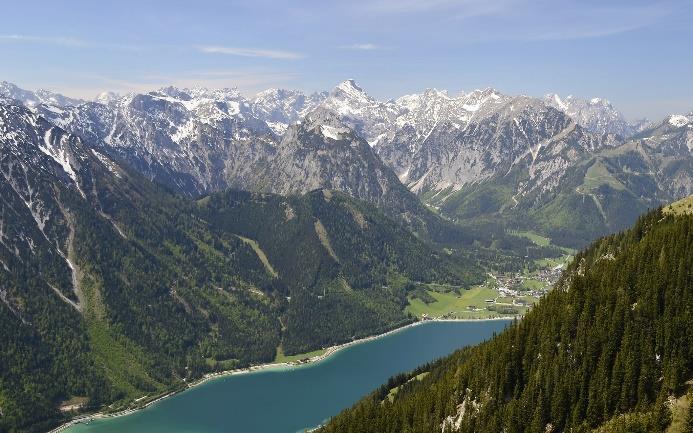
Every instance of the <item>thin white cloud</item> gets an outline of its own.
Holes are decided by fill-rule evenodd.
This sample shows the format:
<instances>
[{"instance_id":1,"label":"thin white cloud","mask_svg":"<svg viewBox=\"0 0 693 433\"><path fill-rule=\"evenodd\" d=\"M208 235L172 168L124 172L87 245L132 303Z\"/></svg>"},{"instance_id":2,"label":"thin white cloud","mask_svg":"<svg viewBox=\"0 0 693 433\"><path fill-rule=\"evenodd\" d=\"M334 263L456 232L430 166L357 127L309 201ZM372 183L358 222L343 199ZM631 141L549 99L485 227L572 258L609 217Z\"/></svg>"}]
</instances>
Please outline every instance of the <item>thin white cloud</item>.
<instances>
[{"instance_id":1,"label":"thin white cloud","mask_svg":"<svg viewBox=\"0 0 693 433\"><path fill-rule=\"evenodd\" d=\"M450 31L451 37L462 37L466 43L506 40L523 41L575 40L604 37L628 32L648 27L673 14L676 8L672 0L651 0L644 2L614 6L583 2L578 3L570 0L364 0L354 0L357 10L377 15L391 15L399 19L405 15L413 16L424 13L443 14L442 18L452 20L479 18L478 20L468 20L467 26Z\"/></svg>"},{"instance_id":2,"label":"thin white cloud","mask_svg":"<svg viewBox=\"0 0 693 433\"><path fill-rule=\"evenodd\" d=\"M299 53L287 51L279 50L233 47L221 46L203 46L198 48L199 52L214 54L221 54L246 57L251 57L275 59L286 60L292 60L304 58L306 56Z\"/></svg>"},{"instance_id":3,"label":"thin white cloud","mask_svg":"<svg viewBox=\"0 0 693 433\"><path fill-rule=\"evenodd\" d=\"M204 53L232 55L236 56L264 58L284 60L292 60L304 58L304 54L289 51L279 50L250 48L221 46L217 45L199 46L151 45L144 44L140 45L102 43L84 40L70 37L58 36L51 37L20 34L6 34L0 36L0 42L34 43L65 46L66 47L89 48L106 48L126 50L134 50L138 51L159 49L164 48L181 50L192 50Z\"/></svg>"},{"instance_id":4,"label":"thin white cloud","mask_svg":"<svg viewBox=\"0 0 693 433\"><path fill-rule=\"evenodd\" d=\"M84 47L90 45L87 42L79 39L68 37L57 36L53 37L46 37L29 35L13 34L8 34L6 35L0 35L0 41L11 42L30 42L48 44L75 47Z\"/></svg>"},{"instance_id":5,"label":"thin white cloud","mask_svg":"<svg viewBox=\"0 0 693 433\"><path fill-rule=\"evenodd\" d=\"M354 50L369 51L382 49L382 47L372 43L357 43L355 44L347 45L339 47L342 49Z\"/></svg>"},{"instance_id":6,"label":"thin white cloud","mask_svg":"<svg viewBox=\"0 0 693 433\"><path fill-rule=\"evenodd\" d=\"M204 87L212 89L229 88L234 88L246 96L251 96L270 87L286 87L300 76L296 73L261 69L240 69L235 70L189 71L174 74L176 75L156 74L135 77L129 80L110 76L94 74L80 74L68 82L60 83L53 83L51 87L64 94L89 100L96 95L106 91L112 91L119 94L138 93L144 93L168 86L183 88ZM40 87L46 83L40 83Z\"/></svg>"},{"instance_id":7,"label":"thin white cloud","mask_svg":"<svg viewBox=\"0 0 693 433\"><path fill-rule=\"evenodd\" d=\"M554 15L551 20L536 24L531 31L527 32L523 35L518 35L518 39L534 41L555 40L570 40L596 38L620 34L648 27L660 21L672 13L672 9L666 4L657 4L616 7L568 8Z\"/></svg>"},{"instance_id":8,"label":"thin white cloud","mask_svg":"<svg viewBox=\"0 0 693 433\"><path fill-rule=\"evenodd\" d=\"M462 12L462 14L471 16L492 11L494 12L502 10L510 2L507 0L377 0L375 1L370 1L365 6L369 11L383 13L408 13L421 12L444 9L454 9Z\"/></svg>"},{"instance_id":9,"label":"thin white cloud","mask_svg":"<svg viewBox=\"0 0 693 433\"><path fill-rule=\"evenodd\" d=\"M103 43L91 41L71 37L61 36L43 36L20 34L6 34L0 36L0 43L4 42L9 43L32 43L48 45L56 45L74 48L88 48L111 49L134 51L140 51L152 48L151 46L141 45L136 45L113 43Z\"/></svg>"}]
</instances>

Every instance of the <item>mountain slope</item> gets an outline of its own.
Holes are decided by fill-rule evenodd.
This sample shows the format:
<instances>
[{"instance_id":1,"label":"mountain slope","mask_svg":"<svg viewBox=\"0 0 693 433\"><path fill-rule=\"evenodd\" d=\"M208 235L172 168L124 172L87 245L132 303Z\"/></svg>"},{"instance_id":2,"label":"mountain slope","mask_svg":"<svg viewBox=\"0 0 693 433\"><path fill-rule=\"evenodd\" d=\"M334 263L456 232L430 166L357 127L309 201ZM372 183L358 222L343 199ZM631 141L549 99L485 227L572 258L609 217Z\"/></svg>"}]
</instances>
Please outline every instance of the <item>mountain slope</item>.
<instances>
[{"instance_id":1,"label":"mountain slope","mask_svg":"<svg viewBox=\"0 0 693 433\"><path fill-rule=\"evenodd\" d=\"M286 353L297 353L388 329L410 319L404 312L407 281L469 283L479 280L478 269L437 252L371 205L341 194L320 191L302 196L285 197L232 191L194 201L175 196L73 135L20 106L0 105L0 145L2 149L0 188L0 341L4 351L0 361L0 426L1 430L42 431L67 416L57 408L73 397L85 402L82 409L93 409L115 401L115 409L144 394L157 394L208 371L272 360L280 344Z\"/></svg>"},{"instance_id":2,"label":"mountain slope","mask_svg":"<svg viewBox=\"0 0 693 433\"><path fill-rule=\"evenodd\" d=\"M375 204L392 217L400 220L423 237L439 241L460 242L471 242L471 236L441 219L423 206L420 202L397 178L390 168L385 166L365 140L342 122L330 111L319 108L309 114L300 125L290 126L279 145L276 157L270 162L258 189L281 194L305 193L317 189L324 189L340 191Z\"/></svg>"},{"instance_id":3,"label":"mountain slope","mask_svg":"<svg viewBox=\"0 0 693 433\"><path fill-rule=\"evenodd\" d=\"M593 98L589 100L577 98L571 95L565 98L561 98L558 94L548 94L543 98L546 104L562 111L568 115L576 122L591 132L599 134L615 134L625 138L628 138L646 128L649 121L645 119L633 122L629 122L624 118L623 114L616 110L608 100L601 98Z\"/></svg>"},{"instance_id":4,"label":"mountain slope","mask_svg":"<svg viewBox=\"0 0 693 433\"><path fill-rule=\"evenodd\" d=\"M210 222L213 231L223 233L231 232L256 241L260 245L279 277L285 295L290 297L282 322L286 328L281 338L283 349L289 353L305 352L356 336L368 335L390 327L395 323L410 320L402 311L407 303L404 281L444 281L468 284L479 279L478 271L474 266L455 264L444 254L433 251L412 235L404 225L396 223L371 205L354 199L343 193L320 190L298 197L284 197L273 195L260 195L233 191L215 194L200 201L203 219Z\"/></svg>"},{"instance_id":5,"label":"mountain slope","mask_svg":"<svg viewBox=\"0 0 693 433\"><path fill-rule=\"evenodd\" d=\"M280 136L285 132L288 127L301 121L305 115L314 109L327 97L327 93L324 92L306 95L299 91L280 89L269 89L259 93L252 99L252 109L257 118L264 120L273 131Z\"/></svg>"},{"instance_id":6,"label":"mountain slope","mask_svg":"<svg viewBox=\"0 0 693 433\"><path fill-rule=\"evenodd\" d=\"M355 98L346 87L335 90L327 99L319 94L306 97L297 92L274 91L262 92L252 103L233 90L184 89L166 88L155 92L118 98L105 104L91 103L60 109L47 105L37 106L33 110L98 147L102 152L123 160L145 176L181 194L193 197L230 188L285 194L299 194L321 188L341 191L379 205L395 218L403 218L411 227L427 238L431 233L455 231L443 228L446 224L425 208L399 181L389 168L384 165L366 142L346 124L325 107L311 108L322 104L333 107L345 98ZM449 239L454 242L465 234L459 233ZM279 139L274 130L283 134ZM301 120L300 124L288 125Z\"/></svg>"},{"instance_id":7,"label":"mountain slope","mask_svg":"<svg viewBox=\"0 0 693 433\"><path fill-rule=\"evenodd\" d=\"M640 213L664 203L693 193L693 153L693 126L686 116L672 116L621 144L616 140L606 147L600 138L577 128L562 140L545 142L533 153L515 161L508 171L497 174L481 182L467 185L446 195L442 193L428 198L429 203L439 207L441 212L461 221L474 219L483 216L508 226L534 230L546 234L560 244L579 247L596 237L626 228Z\"/></svg>"},{"instance_id":8,"label":"mountain slope","mask_svg":"<svg viewBox=\"0 0 693 433\"><path fill-rule=\"evenodd\" d=\"M552 291L526 317L486 343L459 351L431 366L425 366L410 375L399 377L330 421L322 432L429 432L433 431L541 433L551 431L588 432L604 424L604 431L637 431L662 432L670 422L666 399L686 392L685 382L693 376L693 249L693 219L690 215L666 216L659 209L641 217L631 230L599 240L578 255ZM405 383L391 403L386 397L390 388ZM407 381L423 371L430 372L422 381Z\"/></svg>"},{"instance_id":9,"label":"mountain slope","mask_svg":"<svg viewBox=\"0 0 693 433\"><path fill-rule=\"evenodd\" d=\"M628 226L640 212L692 192L690 175L689 116L674 116L648 127L631 124L603 98L586 101L549 95L544 99L505 95L491 88L454 96L434 89L388 101L377 101L351 80L345 80L328 93L305 95L301 92L271 89L249 100L232 89L180 89L169 87L145 94L101 97L99 101L71 105L58 98L41 99L19 88L6 91L23 97L32 110L99 148L101 152L127 163L145 176L179 194L196 197L230 188L287 194L304 192L317 188L336 189L383 206L391 216L402 218L422 236L442 240L450 231L403 190L387 169L429 206L438 209L444 219L455 220L469 227L482 217L500 234L509 229L533 229L567 246L581 247L593 238ZM457 230L455 237L468 242L480 236ZM349 144L340 138L354 133ZM443 236L430 236L431 232L447 233ZM377 156L367 148L371 144Z\"/></svg>"},{"instance_id":10,"label":"mountain slope","mask_svg":"<svg viewBox=\"0 0 693 433\"><path fill-rule=\"evenodd\" d=\"M144 175L179 193L190 196L196 196L233 187L251 189L254 174L274 153L275 135L266 123L255 117L249 101L232 89L209 90L205 89L180 89L169 87L145 94L127 95L104 104L93 102L58 110L46 105L35 108L38 113L65 129L102 148L105 152L125 161Z\"/></svg>"},{"instance_id":11,"label":"mountain slope","mask_svg":"<svg viewBox=\"0 0 693 433\"><path fill-rule=\"evenodd\" d=\"M81 100L67 97L47 90L41 89L34 91L24 90L13 84L5 81L0 81L0 100L6 100L4 102L17 101L26 106L33 107L42 104L48 104L59 107L70 106L75 106L85 102Z\"/></svg>"}]
</instances>

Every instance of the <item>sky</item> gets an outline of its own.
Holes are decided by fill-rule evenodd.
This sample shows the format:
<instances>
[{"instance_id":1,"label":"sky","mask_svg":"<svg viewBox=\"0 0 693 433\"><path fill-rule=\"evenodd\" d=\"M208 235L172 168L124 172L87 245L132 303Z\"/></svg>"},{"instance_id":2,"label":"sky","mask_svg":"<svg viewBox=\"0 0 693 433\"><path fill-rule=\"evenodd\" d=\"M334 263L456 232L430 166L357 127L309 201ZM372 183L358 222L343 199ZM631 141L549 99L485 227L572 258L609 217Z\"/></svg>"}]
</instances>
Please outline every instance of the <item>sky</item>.
<instances>
[{"instance_id":1,"label":"sky","mask_svg":"<svg viewBox=\"0 0 693 433\"><path fill-rule=\"evenodd\" d=\"M658 119L672 113L693 111L693 0L307 0L295 1L273 0L236 1L206 0L30 1L0 0L0 78L28 89L45 88L71 96L91 99L104 90L120 93L148 91L168 85L187 87L235 87L248 96L272 86L311 92L330 89L345 79L354 78L370 95L383 100L432 88L446 89L452 94L491 86L507 94L541 96L550 92L587 98L606 97L629 118Z\"/></svg>"}]
</instances>

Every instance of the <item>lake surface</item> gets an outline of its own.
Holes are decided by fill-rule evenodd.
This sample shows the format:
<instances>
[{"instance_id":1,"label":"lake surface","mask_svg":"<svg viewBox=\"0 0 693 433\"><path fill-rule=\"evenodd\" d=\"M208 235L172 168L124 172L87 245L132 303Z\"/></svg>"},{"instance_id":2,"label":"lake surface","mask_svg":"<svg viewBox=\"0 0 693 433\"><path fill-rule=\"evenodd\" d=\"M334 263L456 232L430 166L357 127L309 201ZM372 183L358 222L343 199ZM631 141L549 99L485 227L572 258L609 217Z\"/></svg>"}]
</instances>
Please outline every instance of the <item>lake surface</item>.
<instances>
[{"instance_id":1,"label":"lake surface","mask_svg":"<svg viewBox=\"0 0 693 433\"><path fill-rule=\"evenodd\" d=\"M405 329L378 339L347 347L321 362L294 367L280 368L218 378L159 402L143 410L123 417L93 421L88 425L80 424L65 430L70 433L293 433L317 426L377 388L390 377L398 373L409 371L422 364L448 354L463 346L477 343L502 330L509 322L505 321L472 321L468 322L430 322Z\"/></svg>"}]
</instances>

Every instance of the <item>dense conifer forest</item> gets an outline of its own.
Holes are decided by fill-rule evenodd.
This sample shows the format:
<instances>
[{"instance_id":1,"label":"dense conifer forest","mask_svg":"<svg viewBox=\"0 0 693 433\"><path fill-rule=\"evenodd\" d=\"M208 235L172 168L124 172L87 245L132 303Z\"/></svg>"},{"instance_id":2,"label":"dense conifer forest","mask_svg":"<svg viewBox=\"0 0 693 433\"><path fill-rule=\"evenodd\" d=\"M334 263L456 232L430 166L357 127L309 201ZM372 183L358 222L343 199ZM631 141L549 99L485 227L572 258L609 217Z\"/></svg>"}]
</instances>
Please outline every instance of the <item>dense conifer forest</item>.
<instances>
[{"instance_id":1,"label":"dense conifer forest","mask_svg":"<svg viewBox=\"0 0 693 433\"><path fill-rule=\"evenodd\" d=\"M506 245L474 247L487 255L474 258L470 245L457 245L447 250L419 239L408 228L373 205L336 192L318 190L299 197L227 191L193 201L175 196L124 167L114 175L86 150L82 164L86 194L64 186L60 181L41 172L27 176L29 190L41 195L42 209L49 217L42 228L10 182L0 182L4 248L0 248L0 415L0 431L44 431L73 415L59 409L74 398L82 402L81 411L119 410L143 394L156 395L179 387L205 373L272 361L280 347L284 354L302 353L391 329L414 320L404 310L413 281L470 285L480 282L489 263L511 265L529 242L512 238Z\"/></svg>"},{"instance_id":2,"label":"dense conifer forest","mask_svg":"<svg viewBox=\"0 0 693 433\"><path fill-rule=\"evenodd\" d=\"M330 421L321 431L342 433L431 432L437 431L530 433L563 432L662 432L672 420L668 401L686 393L693 373L693 215L676 216L656 210L641 217L632 229L599 240L577 255L552 292L521 320L487 342L475 347L464 349L428 368L397 378ZM390 389L404 383L392 402L385 398ZM431 372L421 381L407 381L423 371Z\"/></svg>"}]
</instances>

